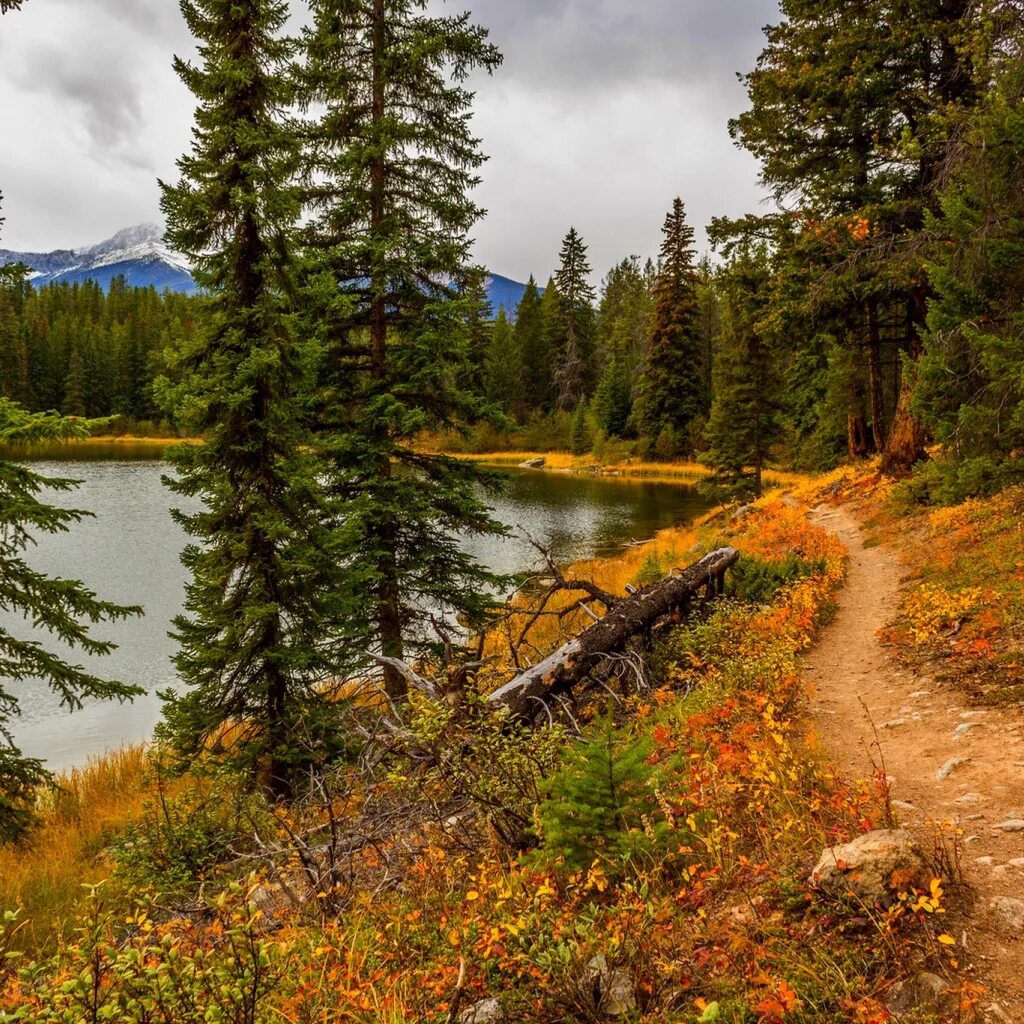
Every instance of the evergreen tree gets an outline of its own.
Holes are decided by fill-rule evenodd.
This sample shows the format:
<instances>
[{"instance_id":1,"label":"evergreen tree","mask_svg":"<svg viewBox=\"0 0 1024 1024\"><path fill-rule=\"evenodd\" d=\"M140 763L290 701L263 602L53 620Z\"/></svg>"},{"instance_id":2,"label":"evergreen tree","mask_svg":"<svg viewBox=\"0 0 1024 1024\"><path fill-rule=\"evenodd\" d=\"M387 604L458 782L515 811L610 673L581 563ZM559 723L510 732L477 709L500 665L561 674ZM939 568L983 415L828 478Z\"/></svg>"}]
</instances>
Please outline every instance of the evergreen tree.
<instances>
[{"instance_id":1,"label":"evergreen tree","mask_svg":"<svg viewBox=\"0 0 1024 1024\"><path fill-rule=\"evenodd\" d=\"M632 407L630 381L625 358L621 353L626 341L619 335L613 337L613 347L605 361L604 368L593 401L594 410L599 426L610 436L623 437L626 433Z\"/></svg>"},{"instance_id":2,"label":"evergreen tree","mask_svg":"<svg viewBox=\"0 0 1024 1024\"><path fill-rule=\"evenodd\" d=\"M3 457L0 461L0 514L5 528L0 533L0 584L6 609L23 614L32 625L33 639L23 639L0 629L0 735L0 843L17 838L31 822L39 786L51 779L40 760L24 757L12 739L10 726L19 713L19 699L6 682L41 681L59 696L61 705L74 712L91 699L126 701L144 692L141 688L120 682L103 680L47 651L37 638L43 632L89 655L106 655L114 649L114 644L93 638L87 625L141 614L141 609L124 607L99 599L77 581L49 578L32 569L24 559L24 551L42 534L62 534L89 515L84 511L53 507L39 497L44 490L66 492L75 488L75 481L41 476L26 465ZM0 398L0 443L18 445L85 435L85 425L52 414L28 413L6 398Z\"/></svg>"},{"instance_id":3,"label":"evergreen tree","mask_svg":"<svg viewBox=\"0 0 1024 1024\"><path fill-rule=\"evenodd\" d=\"M541 293L532 274L515 313L514 345L519 365L519 399L516 404L516 415L523 423L532 412L546 406L549 399L551 375L550 359L545 343L544 320Z\"/></svg>"},{"instance_id":4,"label":"evergreen tree","mask_svg":"<svg viewBox=\"0 0 1024 1024\"><path fill-rule=\"evenodd\" d=\"M769 281L764 252L747 250L736 255L723 271L722 289L724 301L722 332L714 376L714 401L710 413L707 437L710 447L703 460L714 470L714 484L732 493L752 492L757 497L762 493L762 474L772 446L779 437L779 381L774 353L759 321L770 301Z\"/></svg>"},{"instance_id":5,"label":"evergreen tree","mask_svg":"<svg viewBox=\"0 0 1024 1024\"><path fill-rule=\"evenodd\" d=\"M73 344L69 360L68 373L65 382L62 410L65 415L76 417L86 417L85 374L81 355L78 344Z\"/></svg>"},{"instance_id":6,"label":"evergreen tree","mask_svg":"<svg viewBox=\"0 0 1024 1024\"><path fill-rule=\"evenodd\" d=\"M333 667L323 654L331 577L322 574L332 554L319 535L320 503L298 395L303 386L303 351L295 332L291 250L299 206L294 187L295 153L281 116L288 96L282 72L294 48L279 35L288 13L285 0L182 0L182 13L199 46L199 65L176 59L175 70L198 101L191 152L179 160L180 181L162 188L170 244L190 257L197 280L206 295L204 329L175 356L182 380L170 397L188 409L193 426L205 434L205 444L178 448L173 457L178 477L167 482L179 494L202 499L202 511L175 514L194 541L182 556L193 577L187 588L186 613L175 620L176 666L189 691L166 693L164 732L185 755L194 755L230 721L240 728L230 754L239 764L259 774L274 796L290 793L298 761L307 755L306 734L315 732L322 700L318 689Z\"/></svg>"},{"instance_id":7,"label":"evergreen tree","mask_svg":"<svg viewBox=\"0 0 1024 1024\"><path fill-rule=\"evenodd\" d=\"M650 848L644 822L656 814L657 807L652 780L653 770L648 762L651 752L649 740L632 740L617 731L610 715L600 722L592 739L570 751L564 766L552 782L549 798L540 807L540 816L544 847L550 856L560 858L568 871L586 870L598 859L615 874L621 873L631 856Z\"/></svg>"},{"instance_id":8,"label":"evergreen tree","mask_svg":"<svg viewBox=\"0 0 1024 1024\"><path fill-rule=\"evenodd\" d=\"M520 379L522 374L521 356L516 343L515 329L509 321L503 305L499 310L490 332L488 349L484 358L484 392L489 402L506 413L511 413L518 400Z\"/></svg>"},{"instance_id":9,"label":"evergreen tree","mask_svg":"<svg viewBox=\"0 0 1024 1024\"><path fill-rule=\"evenodd\" d=\"M652 330L639 384L635 412L637 427L641 434L653 440L667 429L681 438L686 436L693 421L706 412L709 400L705 385L705 353L700 330L699 279L694 262L693 231L687 223L682 200L677 198L664 225L660 267L654 289L655 310Z\"/></svg>"},{"instance_id":10,"label":"evergreen tree","mask_svg":"<svg viewBox=\"0 0 1024 1024\"><path fill-rule=\"evenodd\" d=\"M480 495L481 472L467 462L423 453L416 441L423 429L446 429L477 421L489 413L478 396L463 386L470 350L473 311L464 289L474 270L469 266L470 230L482 213L470 197L483 159L468 124L473 99L464 82L473 70L493 71L501 56L467 15L433 17L425 0L312 0L313 24L306 36L305 100L323 114L309 127L315 159L309 168L312 221L308 237L325 356L319 449L334 493L342 504L339 544L343 546L351 608L345 620L351 649L383 655L385 689L392 700L404 699L408 685L396 661L444 650L431 625L439 614L476 628L488 617L495 579L460 548L459 535L500 533Z\"/></svg>"},{"instance_id":11,"label":"evergreen tree","mask_svg":"<svg viewBox=\"0 0 1024 1024\"><path fill-rule=\"evenodd\" d=\"M581 401L577 406L573 416L570 431L570 451L575 455L583 455L589 453L594 445L589 420L589 411L586 402Z\"/></svg>"},{"instance_id":12,"label":"evergreen tree","mask_svg":"<svg viewBox=\"0 0 1024 1024\"><path fill-rule=\"evenodd\" d=\"M597 360L603 370L612 352L616 351L631 385L641 366L650 333L653 316L653 287L655 272L651 262L645 270L636 257L630 257L613 267L604 279L596 326Z\"/></svg>"},{"instance_id":13,"label":"evergreen tree","mask_svg":"<svg viewBox=\"0 0 1024 1024\"><path fill-rule=\"evenodd\" d=\"M1012 62L966 137L959 164L951 167L951 180L943 196L941 217L931 227L940 240L931 273L937 295L929 308L929 336L915 401L953 462L940 497L948 501L991 490L1024 476L1024 323L1024 300L1020 284L1024 276L1024 249L1021 244L1024 221L1024 184L1019 173L1024 154L1024 61Z\"/></svg>"},{"instance_id":14,"label":"evergreen tree","mask_svg":"<svg viewBox=\"0 0 1024 1024\"><path fill-rule=\"evenodd\" d=\"M559 408L572 411L588 395L593 384L596 316L594 307L596 294L588 279L592 269L588 261L587 248L574 226L564 239L560 255L560 266L555 276L564 324L564 341L560 348L551 350L558 353L554 376L556 398Z\"/></svg>"},{"instance_id":15,"label":"evergreen tree","mask_svg":"<svg viewBox=\"0 0 1024 1024\"><path fill-rule=\"evenodd\" d=\"M540 301L542 363L537 370L538 384L544 384L543 400L536 408L540 411L549 412L562 407L559 401L560 373L569 348L569 342L564 309L564 300L554 277L548 280ZM577 360L576 365L578 371L581 364Z\"/></svg>"}]
</instances>

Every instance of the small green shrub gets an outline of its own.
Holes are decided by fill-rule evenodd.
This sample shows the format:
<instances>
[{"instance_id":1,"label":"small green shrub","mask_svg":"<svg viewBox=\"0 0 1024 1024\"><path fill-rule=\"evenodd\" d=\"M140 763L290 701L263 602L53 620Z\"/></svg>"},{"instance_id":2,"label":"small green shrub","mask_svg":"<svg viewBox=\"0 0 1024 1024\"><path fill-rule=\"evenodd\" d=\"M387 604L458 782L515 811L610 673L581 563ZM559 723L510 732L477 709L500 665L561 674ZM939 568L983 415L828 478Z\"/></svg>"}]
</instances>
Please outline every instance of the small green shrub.
<instances>
[{"instance_id":1,"label":"small green shrub","mask_svg":"<svg viewBox=\"0 0 1024 1024\"><path fill-rule=\"evenodd\" d=\"M745 603L759 605L769 603L784 588L802 579L824 573L826 568L823 560L807 560L794 553L790 553L780 560L766 561L744 554L732 571L730 592L733 597Z\"/></svg>"},{"instance_id":2,"label":"small green shrub","mask_svg":"<svg viewBox=\"0 0 1024 1024\"><path fill-rule=\"evenodd\" d=\"M573 871L584 869L599 860L610 873L621 874L636 857L653 852L662 829L652 823L657 813L657 804L653 783L653 767L647 762L653 749L649 739L634 740L624 731L618 729L608 715L598 725L592 738L571 751L550 785L549 796L540 807L540 816L545 855Z\"/></svg>"}]
</instances>

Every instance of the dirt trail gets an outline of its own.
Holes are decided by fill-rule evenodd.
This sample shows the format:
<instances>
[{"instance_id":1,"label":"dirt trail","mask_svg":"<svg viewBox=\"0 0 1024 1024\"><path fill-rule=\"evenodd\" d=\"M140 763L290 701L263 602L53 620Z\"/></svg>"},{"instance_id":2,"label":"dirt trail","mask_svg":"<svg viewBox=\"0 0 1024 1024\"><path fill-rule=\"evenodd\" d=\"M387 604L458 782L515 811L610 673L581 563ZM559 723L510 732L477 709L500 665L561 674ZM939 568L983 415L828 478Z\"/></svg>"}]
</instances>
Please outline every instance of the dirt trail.
<instances>
[{"instance_id":1,"label":"dirt trail","mask_svg":"<svg viewBox=\"0 0 1024 1024\"><path fill-rule=\"evenodd\" d=\"M1024 898L1024 831L1004 831L1000 826L1018 822L1024 830L1024 718L1018 712L974 709L955 690L897 666L876 638L877 631L893 619L897 609L902 570L892 553L880 547L865 548L859 524L847 510L822 506L811 515L815 522L838 535L850 552L849 574L836 617L805 661L805 674L813 682L812 711L822 742L845 773L861 779L870 775L881 749L901 824L930 838L929 822L952 821L960 824L966 835L963 855L965 875L975 895L974 913L959 938L979 982L990 992L982 1001L986 1021L1024 1024L1024 919L1013 924L991 907L1003 897Z\"/></svg>"}]
</instances>

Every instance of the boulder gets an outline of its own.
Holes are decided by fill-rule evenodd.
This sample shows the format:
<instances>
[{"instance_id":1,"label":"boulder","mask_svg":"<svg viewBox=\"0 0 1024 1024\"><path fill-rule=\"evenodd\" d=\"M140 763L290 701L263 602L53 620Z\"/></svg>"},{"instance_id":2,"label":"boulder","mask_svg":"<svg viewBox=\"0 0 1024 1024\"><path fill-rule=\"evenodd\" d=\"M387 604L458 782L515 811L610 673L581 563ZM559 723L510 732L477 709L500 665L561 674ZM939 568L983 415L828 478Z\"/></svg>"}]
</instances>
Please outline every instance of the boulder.
<instances>
[{"instance_id":1,"label":"boulder","mask_svg":"<svg viewBox=\"0 0 1024 1024\"><path fill-rule=\"evenodd\" d=\"M926 1010L942 1014L955 1012L959 1001L952 993L949 984L942 978L930 972L921 971L909 979L896 985L892 990L886 1002L886 1009L898 1019L903 1015L912 1013L916 1010Z\"/></svg>"},{"instance_id":2,"label":"boulder","mask_svg":"<svg viewBox=\"0 0 1024 1024\"><path fill-rule=\"evenodd\" d=\"M499 999L495 997L490 997L468 1008L459 1015L459 1024L498 1024L506 1019L502 1005Z\"/></svg>"},{"instance_id":3,"label":"boulder","mask_svg":"<svg viewBox=\"0 0 1024 1024\"><path fill-rule=\"evenodd\" d=\"M546 458L542 457L529 459L520 464L520 468L529 469L544 469L546 466Z\"/></svg>"},{"instance_id":4,"label":"boulder","mask_svg":"<svg viewBox=\"0 0 1024 1024\"><path fill-rule=\"evenodd\" d=\"M600 954L592 959L588 965L588 980L593 986L595 994L595 1004L605 1016L614 1018L630 1016L636 1009L636 1002L631 975L626 970L611 967L604 955Z\"/></svg>"},{"instance_id":5,"label":"boulder","mask_svg":"<svg viewBox=\"0 0 1024 1024\"><path fill-rule=\"evenodd\" d=\"M991 911L1003 931L1009 935L1018 936L1024 934L1024 900L1012 897L1003 896L994 898L990 904Z\"/></svg>"},{"instance_id":6,"label":"boulder","mask_svg":"<svg viewBox=\"0 0 1024 1024\"><path fill-rule=\"evenodd\" d=\"M911 834L905 830L880 830L860 836L850 843L827 848L822 854L812 874L812 882L820 890L836 897L843 897L850 893L869 904L889 899L897 891L913 887L926 888L931 876L923 857L915 845Z\"/></svg>"}]
</instances>

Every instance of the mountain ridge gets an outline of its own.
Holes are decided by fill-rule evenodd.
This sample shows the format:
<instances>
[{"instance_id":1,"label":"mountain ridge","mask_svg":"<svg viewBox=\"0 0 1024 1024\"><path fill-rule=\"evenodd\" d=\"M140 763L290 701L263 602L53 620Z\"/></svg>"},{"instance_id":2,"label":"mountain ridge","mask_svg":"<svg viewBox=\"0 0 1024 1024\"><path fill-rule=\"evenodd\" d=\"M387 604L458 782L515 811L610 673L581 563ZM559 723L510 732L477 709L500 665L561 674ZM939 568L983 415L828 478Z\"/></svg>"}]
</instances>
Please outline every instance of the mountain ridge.
<instances>
[{"instance_id":1,"label":"mountain ridge","mask_svg":"<svg viewBox=\"0 0 1024 1024\"><path fill-rule=\"evenodd\" d=\"M122 229L110 238L96 244L73 249L59 249L48 252L28 252L0 249L0 266L16 263L24 264L30 269L29 279L35 284L96 282L107 291L115 277L122 276L128 285L191 294L198 291L187 260L164 243L164 229L156 223L145 223ZM525 284L497 274L489 274L485 287L495 315L502 306L511 319L526 288Z\"/></svg>"}]
</instances>

